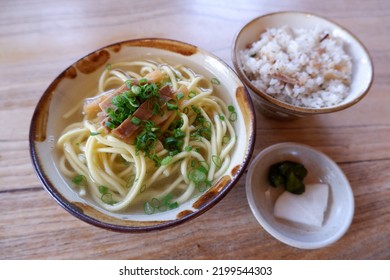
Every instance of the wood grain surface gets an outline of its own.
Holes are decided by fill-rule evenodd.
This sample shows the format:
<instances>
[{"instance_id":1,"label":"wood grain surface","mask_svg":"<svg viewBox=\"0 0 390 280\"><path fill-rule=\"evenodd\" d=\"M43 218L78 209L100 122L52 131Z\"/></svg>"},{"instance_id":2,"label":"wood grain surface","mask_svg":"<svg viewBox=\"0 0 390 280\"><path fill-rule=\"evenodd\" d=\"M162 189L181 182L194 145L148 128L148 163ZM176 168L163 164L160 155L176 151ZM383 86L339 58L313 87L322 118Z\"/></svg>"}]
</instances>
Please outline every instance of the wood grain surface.
<instances>
[{"instance_id":1,"label":"wood grain surface","mask_svg":"<svg viewBox=\"0 0 390 280\"><path fill-rule=\"evenodd\" d=\"M0 5L0 117L2 128L0 137L0 259L390 259L390 43L390 0L333 0L225 1L195 0L189 1L169 0L132 1L24 0L1 0ZM286 122L271 120L257 114L257 137L254 155L269 145L286 141L292 141L307 144L327 154L337 162L350 181L354 195L356 208L352 225L344 237L329 247L313 250L301 250L284 245L272 237L257 223L248 206L245 190L245 175L221 202L200 217L174 228L162 231L138 234L117 233L94 227L75 218L59 206L42 187L36 176L30 159L28 138L30 121L36 105L43 92L57 75L76 60L101 46L128 39L147 37L159 37L179 40L196 45L215 54L231 65L231 48L234 36L243 25L254 17L270 12L287 10L306 11L327 17L341 24L358 36L368 49L375 65L375 81L369 93L358 105L341 112Z\"/></svg>"}]
</instances>

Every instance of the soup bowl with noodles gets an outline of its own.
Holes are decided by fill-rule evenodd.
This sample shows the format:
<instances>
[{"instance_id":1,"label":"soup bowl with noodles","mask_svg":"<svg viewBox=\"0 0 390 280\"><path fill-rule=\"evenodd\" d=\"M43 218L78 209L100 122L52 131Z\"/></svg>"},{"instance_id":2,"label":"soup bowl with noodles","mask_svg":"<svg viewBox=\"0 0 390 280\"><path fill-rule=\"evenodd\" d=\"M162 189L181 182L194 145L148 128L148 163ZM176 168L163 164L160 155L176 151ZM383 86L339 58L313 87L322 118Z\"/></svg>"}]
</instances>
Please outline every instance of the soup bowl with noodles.
<instances>
[{"instance_id":1,"label":"soup bowl with noodles","mask_svg":"<svg viewBox=\"0 0 390 280\"><path fill-rule=\"evenodd\" d=\"M164 39L147 38L116 43L99 49L85 56L66 69L52 82L39 101L33 116L30 129L30 148L32 160L38 177L46 190L65 209L76 217L95 226L122 232L139 232L162 229L177 225L196 217L209 209L222 199L237 182L243 173L250 159L255 139L255 120L253 107L249 96L242 82L224 62L213 55L192 45L177 41Z\"/></svg>"}]
</instances>

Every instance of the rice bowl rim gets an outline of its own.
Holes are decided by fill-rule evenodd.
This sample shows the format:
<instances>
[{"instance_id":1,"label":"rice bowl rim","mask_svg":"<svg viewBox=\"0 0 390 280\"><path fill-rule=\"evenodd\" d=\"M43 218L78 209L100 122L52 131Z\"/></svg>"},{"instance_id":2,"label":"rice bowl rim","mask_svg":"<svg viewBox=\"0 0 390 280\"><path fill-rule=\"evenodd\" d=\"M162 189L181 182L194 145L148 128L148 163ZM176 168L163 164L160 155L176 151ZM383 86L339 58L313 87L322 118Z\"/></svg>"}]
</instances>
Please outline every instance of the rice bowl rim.
<instances>
[{"instance_id":1,"label":"rice bowl rim","mask_svg":"<svg viewBox=\"0 0 390 280\"><path fill-rule=\"evenodd\" d=\"M295 113L311 114L320 113L329 113L339 111L347 108L359 102L369 91L373 83L374 71L373 61L365 45L350 31L334 21L314 13L295 11L283 11L279 12L274 12L265 14L254 18L244 25L236 34L233 41L232 54L231 53L233 65L236 70L238 75L256 96L266 100L267 101L272 104ZM249 79L242 69L241 61L238 57L238 51L237 46L241 35L244 34L248 27L265 18L281 15L289 15L289 14L297 16L308 17L323 21L333 26L333 31L336 27L349 35L354 40L353 44L361 48L366 55L371 73L368 84L364 85L357 97L346 103L341 102L337 105L328 107L318 108L295 106L277 99L257 88ZM355 56L348 54L353 60ZM352 79L350 84L354 83L354 79ZM271 29L273 26L269 26Z\"/></svg>"}]
</instances>

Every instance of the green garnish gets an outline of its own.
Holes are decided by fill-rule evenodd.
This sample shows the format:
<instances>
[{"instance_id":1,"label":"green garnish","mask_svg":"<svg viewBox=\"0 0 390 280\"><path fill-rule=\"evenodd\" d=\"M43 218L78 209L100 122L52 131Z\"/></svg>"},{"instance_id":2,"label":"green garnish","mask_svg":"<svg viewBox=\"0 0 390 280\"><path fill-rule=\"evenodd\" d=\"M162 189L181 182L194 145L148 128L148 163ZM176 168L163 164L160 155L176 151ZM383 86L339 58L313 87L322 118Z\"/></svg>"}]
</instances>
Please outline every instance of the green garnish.
<instances>
[{"instance_id":1,"label":"green garnish","mask_svg":"<svg viewBox=\"0 0 390 280\"><path fill-rule=\"evenodd\" d=\"M126 183L125 187L128 189L138 180L135 179L135 175L133 174L131 174L127 180Z\"/></svg>"},{"instance_id":2,"label":"green garnish","mask_svg":"<svg viewBox=\"0 0 390 280\"><path fill-rule=\"evenodd\" d=\"M184 98L184 93L183 92L179 92L179 94L178 92L176 96L177 100L182 100L180 99Z\"/></svg>"},{"instance_id":3,"label":"green garnish","mask_svg":"<svg viewBox=\"0 0 390 280\"><path fill-rule=\"evenodd\" d=\"M102 185L101 185L97 188L99 189L99 193L102 194L102 195L107 193L108 192L108 188L106 186Z\"/></svg>"},{"instance_id":4,"label":"green garnish","mask_svg":"<svg viewBox=\"0 0 390 280\"><path fill-rule=\"evenodd\" d=\"M237 114L233 105L229 105L228 108L228 109L230 113L229 119L232 123L233 122L237 120Z\"/></svg>"},{"instance_id":5,"label":"green garnish","mask_svg":"<svg viewBox=\"0 0 390 280\"><path fill-rule=\"evenodd\" d=\"M142 103L146 101L150 102L151 106L158 103L157 101L159 97L159 89L157 85L153 82L149 83L146 79L142 79L138 81L138 85L133 85L129 79L125 82L127 87L129 90L122 93L116 96L111 99L112 107L107 108L106 112L109 117L109 121L106 121L105 125L111 129L114 129L120 125L123 121L129 117L139 108ZM153 114L157 114L160 113L160 108L153 108Z\"/></svg>"},{"instance_id":6,"label":"green garnish","mask_svg":"<svg viewBox=\"0 0 390 280\"><path fill-rule=\"evenodd\" d=\"M220 81L216 78L212 78L211 81L211 83L215 85L219 85L220 83Z\"/></svg>"},{"instance_id":7,"label":"green garnish","mask_svg":"<svg viewBox=\"0 0 390 280\"><path fill-rule=\"evenodd\" d=\"M211 139L211 130L212 126L211 122L206 120L201 111L198 107L197 107L193 105L191 107L193 111L197 114L194 124L197 128L197 129L193 131L190 135L192 139L198 139L201 137L203 137L210 141Z\"/></svg>"},{"instance_id":8,"label":"green garnish","mask_svg":"<svg viewBox=\"0 0 390 280\"><path fill-rule=\"evenodd\" d=\"M105 203L111 205L115 204L117 202L115 201L114 201L112 197L112 193L108 193L104 194L101 196L101 200Z\"/></svg>"},{"instance_id":9,"label":"green garnish","mask_svg":"<svg viewBox=\"0 0 390 280\"><path fill-rule=\"evenodd\" d=\"M198 169L193 169L188 175L189 179L195 183L196 184L197 184L201 183L205 181L207 177L205 173Z\"/></svg>"},{"instance_id":10,"label":"green garnish","mask_svg":"<svg viewBox=\"0 0 390 280\"><path fill-rule=\"evenodd\" d=\"M222 161L220 157L216 155L213 155L212 158L212 160L216 167L220 168L222 164Z\"/></svg>"},{"instance_id":11,"label":"green garnish","mask_svg":"<svg viewBox=\"0 0 390 280\"><path fill-rule=\"evenodd\" d=\"M174 128L173 135L175 138L184 138L185 136L185 132L180 129L181 128L176 128L175 130Z\"/></svg>"},{"instance_id":12,"label":"green garnish","mask_svg":"<svg viewBox=\"0 0 390 280\"><path fill-rule=\"evenodd\" d=\"M136 95L140 94L141 92L141 87L137 86L138 85L134 85L132 86L131 87L131 91Z\"/></svg>"},{"instance_id":13,"label":"green garnish","mask_svg":"<svg viewBox=\"0 0 390 280\"><path fill-rule=\"evenodd\" d=\"M232 123L233 122L237 120L237 113L236 112L232 112L229 117L229 119Z\"/></svg>"},{"instance_id":14,"label":"green garnish","mask_svg":"<svg viewBox=\"0 0 390 280\"><path fill-rule=\"evenodd\" d=\"M302 194L305 190L305 186L303 181L307 174L307 169L302 164L292 161L284 161L272 165L269 170L268 179L270 183L273 187L283 186L288 191L294 194Z\"/></svg>"},{"instance_id":15,"label":"green garnish","mask_svg":"<svg viewBox=\"0 0 390 280\"><path fill-rule=\"evenodd\" d=\"M190 146L186 146L185 149L185 151L189 152L192 151L192 147Z\"/></svg>"},{"instance_id":16,"label":"green garnish","mask_svg":"<svg viewBox=\"0 0 390 280\"><path fill-rule=\"evenodd\" d=\"M149 203L148 201L144 203L144 212L149 215L153 214L155 212L155 208L151 206L150 201Z\"/></svg>"},{"instance_id":17,"label":"green garnish","mask_svg":"<svg viewBox=\"0 0 390 280\"><path fill-rule=\"evenodd\" d=\"M90 132L90 136L95 136L101 134L101 132Z\"/></svg>"},{"instance_id":18,"label":"green garnish","mask_svg":"<svg viewBox=\"0 0 390 280\"><path fill-rule=\"evenodd\" d=\"M143 126L143 131L135 138L135 142L136 150L137 152L141 151L145 153L145 157L146 156L153 160L158 165L160 164L160 160L157 156L155 152L156 142L157 144L158 139L161 135L161 130L157 127L155 126L154 122L150 121L144 121Z\"/></svg>"},{"instance_id":19,"label":"green garnish","mask_svg":"<svg viewBox=\"0 0 390 280\"><path fill-rule=\"evenodd\" d=\"M195 105L191 105L192 110L197 114L199 114L197 115L201 114L201 110L197 107Z\"/></svg>"},{"instance_id":20,"label":"green garnish","mask_svg":"<svg viewBox=\"0 0 390 280\"><path fill-rule=\"evenodd\" d=\"M157 102L155 104L154 102L152 113L154 115L160 115L160 116L164 115L164 111Z\"/></svg>"},{"instance_id":21,"label":"green garnish","mask_svg":"<svg viewBox=\"0 0 390 280\"><path fill-rule=\"evenodd\" d=\"M136 117L134 115L130 121L134 124L136 125L140 125L141 124L141 120L138 118Z\"/></svg>"},{"instance_id":22,"label":"green garnish","mask_svg":"<svg viewBox=\"0 0 390 280\"><path fill-rule=\"evenodd\" d=\"M172 160L172 156L169 156L165 157L163 160L162 158L161 165L168 165Z\"/></svg>"},{"instance_id":23,"label":"green garnish","mask_svg":"<svg viewBox=\"0 0 390 280\"><path fill-rule=\"evenodd\" d=\"M166 102L167 110L170 111L176 110L178 109L178 105L176 100L172 99Z\"/></svg>"},{"instance_id":24,"label":"green garnish","mask_svg":"<svg viewBox=\"0 0 390 280\"><path fill-rule=\"evenodd\" d=\"M189 100L190 99L196 96L196 93L194 91L190 91L188 95Z\"/></svg>"},{"instance_id":25,"label":"green garnish","mask_svg":"<svg viewBox=\"0 0 390 280\"><path fill-rule=\"evenodd\" d=\"M203 162L197 162L198 166L191 170L189 174L188 175L188 179L194 183L199 192L203 192L212 185L211 184L211 183L207 178L209 166L206 162L202 161ZM192 163L191 161L191 167L193 167L197 164L194 160ZM202 165L202 163L206 164L208 168Z\"/></svg>"},{"instance_id":26,"label":"green garnish","mask_svg":"<svg viewBox=\"0 0 390 280\"><path fill-rule=\"evenodd\" d=\"M128 89L131 89L132 85L132 81L130 80L126 80L125 83Z\"/></svg>"},{"instance_id":27,"label":"green garnish","mask_svg":"<svg viewBox=\"0 0 390 280\"><path fill-rule=\"evenodd\" d=\"M140 193L143 193L146 189L146 184L143 184L140 189Z\"/></svg>"},{"instance_id":28,"label":"green garnish","mask_svg":"<svg viewBox=\"0 0 390 280\"><path fill-rule=\"evenodd\" d=\"M144 203L144 212L149 215L154 213L157 211L163 212L172 209L176 208L179 206L178 202L172 202L173 196L171 192L164 197L160 200L157 198L152 198L152 200Z\"/></svg>"},{"instance_id":29,"label":"green garnish","mask_svg":"<svg viewBox=\"0 0 390 280\"><path fill-rule=\"evenodd\" d=\"M76 184L77 185L81 186L85 186L87 184L87 180L85 176L80 174L73 177L72 182Z\"/></svg>"},{"instance_id":30,"label":"green garnish","mask_svg":"<svg viewBox=\"0 0 390 280\"><path fill-rule=\"evenodd\" d=\"M112 195L112 194L106 186L102 185L101 184L98 188L101 195L101 200L105 203L111 205L115 204L117 202L113 200Z\"/></svg>"},{"instance_id":31,"label":"green garnish","mask_svg":"<svg viewBox=\"0 0 390 280\"><path fill-rule=\"evenodd\" d=\"M228 136L224 136L222 139L222 143L225 144L229 143L230 141L230 137Z\"/></svg>"}]
</instances>

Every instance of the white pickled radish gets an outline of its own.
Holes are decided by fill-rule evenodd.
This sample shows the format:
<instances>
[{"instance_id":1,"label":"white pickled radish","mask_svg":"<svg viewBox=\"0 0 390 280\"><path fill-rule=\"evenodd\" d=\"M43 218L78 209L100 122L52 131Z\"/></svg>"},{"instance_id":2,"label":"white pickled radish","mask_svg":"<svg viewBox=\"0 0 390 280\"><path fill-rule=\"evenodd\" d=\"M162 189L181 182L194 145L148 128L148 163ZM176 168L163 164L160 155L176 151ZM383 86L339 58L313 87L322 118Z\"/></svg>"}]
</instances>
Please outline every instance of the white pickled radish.
<instances>
[{"instance_id":1,"label":"white pickled radish","mask_svg":"<svg viewBox=\"0 0 390 280\"><path fill-rule=\"evenodd\" d=\"M324 214L327 208L328 203L329 189L328 184L315 183L317 184L310 184L306 185L305 192L299 195L293 194L285 190L277 199L274 208L274 216L289 221L307 225L321 227L324 219Z\"/></svg>"}]
</instances>

